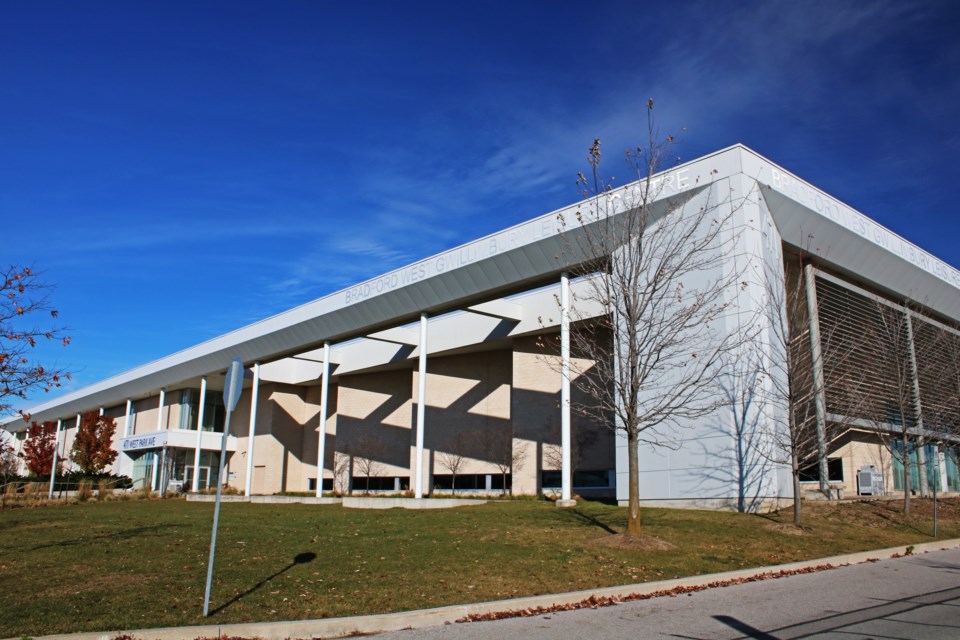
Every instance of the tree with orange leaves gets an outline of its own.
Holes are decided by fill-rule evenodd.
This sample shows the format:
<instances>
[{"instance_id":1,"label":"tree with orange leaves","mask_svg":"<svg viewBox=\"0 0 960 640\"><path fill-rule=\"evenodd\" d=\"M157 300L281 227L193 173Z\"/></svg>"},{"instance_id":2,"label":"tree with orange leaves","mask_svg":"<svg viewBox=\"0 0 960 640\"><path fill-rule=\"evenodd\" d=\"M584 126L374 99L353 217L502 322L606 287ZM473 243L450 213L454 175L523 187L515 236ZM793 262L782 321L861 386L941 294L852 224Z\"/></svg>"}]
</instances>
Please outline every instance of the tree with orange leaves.
<instances>
[{"instance_id":1,"label":"tree with orange leaves","mask_svg":"<svg viewBox=\"0 0 960 640\"><path fill-rule=\"evenodd\" d=\"M116 459L117 451L112 449L112 439L116 429L115 421L112 417L101 415L94 411L89 411L82 415L79 429L73 443L71 458L84 474L96 474L101 472Z\"/></svg>"},{"instance_id":2,"label":"tree with orange leaves","mask_svg":"<svg viewBox=\"0 0 960 640\"><path fill-rule=\"evenodd\" d=\"M31 352L43 341L55 341L67 346L71 338L64 333L64 328L56 323L58 312L50 306L49 294L51 287L32 269L25 267L10 266L0 272L0 416L19 412L27 421L30 417L22 411L15 411L12 404L17 400L26 400L30 392L39 389L47 392L62 385L63 380L70 378L70 374L63 368L45 366L34 359ZM53 325L38 322L38 318L48 315Z\"/></svg>"}]
</instances>

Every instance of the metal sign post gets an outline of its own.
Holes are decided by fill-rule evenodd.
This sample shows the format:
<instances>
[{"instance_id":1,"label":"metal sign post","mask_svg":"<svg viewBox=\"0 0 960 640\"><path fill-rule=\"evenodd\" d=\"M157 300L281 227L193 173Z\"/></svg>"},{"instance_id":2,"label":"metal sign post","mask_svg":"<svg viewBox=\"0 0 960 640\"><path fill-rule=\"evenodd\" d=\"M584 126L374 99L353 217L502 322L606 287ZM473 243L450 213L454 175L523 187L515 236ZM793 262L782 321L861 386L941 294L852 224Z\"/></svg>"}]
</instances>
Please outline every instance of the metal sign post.
<instances>
[{"instance_id":1,"label":"metal sign post","mask_svg":"<svg viewBox=\"0 0 960 640\"><path fill-rule=\"evenodd\" d=\"M208 616L213 571L223 482L226 452L226 444L229 431L231 414L237 405L241 393L244 374L243 363L237 358L231 363L226 376L224 390L224 401L226 412L224 431L222 437L215 507L206 583L203 616Z\"/></svg>"}]
</instances>

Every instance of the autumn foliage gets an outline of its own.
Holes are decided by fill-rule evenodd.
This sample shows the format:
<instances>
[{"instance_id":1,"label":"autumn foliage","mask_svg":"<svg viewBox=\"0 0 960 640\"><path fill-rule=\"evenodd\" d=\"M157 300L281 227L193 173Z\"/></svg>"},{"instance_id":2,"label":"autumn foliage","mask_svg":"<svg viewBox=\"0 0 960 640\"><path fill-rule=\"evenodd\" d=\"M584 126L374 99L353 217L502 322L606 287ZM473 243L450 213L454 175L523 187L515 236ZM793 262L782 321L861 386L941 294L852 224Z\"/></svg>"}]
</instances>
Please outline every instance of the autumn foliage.
<instances>
[{"instance_id":1,"label":"autumn foliage","mask_svg":"<svg viewBox=\"0 0 960 640\"><path fill-rule=\"evenodd\" d=\"M110 445L116 429L115 421L112 417L100 415L95 410L82 415L79 429L73 443L71 458L84 474L96 474L102 471L115 460L117 453Z\"/></svg>"},{"instance_id":2,"label":"autumn foliage","mask_svg":"<svg viewBox=\"0 0 960 640\"><path fill-rule=\"evenodd\" d=\"M38 345L45 342L59 343L66 347L70 341L62 326L55 323L59 313L50 306L48 294L51 288L31 268L11 266L0 270L0 414L19 413L28 421L30 416L21 411L15 411L12 402L27 400L30 393L37 390L49 391L58 387L71 376L65 369L54 366L46 366L37 361L34 352Z\"/></svg>"},{"instance_id":3,"label":"autumn foliage","mask_svg":"<svg viewBox=\"0 0 960 640\"><path fill-rule=\"evenodd\" d=\"M56 443L56 423L47 421L40 424L32 422L28 432L28 436L23 445L21 455L25 462L30 473L37 476L50 476Z\"/></svg>"}]
</instances>

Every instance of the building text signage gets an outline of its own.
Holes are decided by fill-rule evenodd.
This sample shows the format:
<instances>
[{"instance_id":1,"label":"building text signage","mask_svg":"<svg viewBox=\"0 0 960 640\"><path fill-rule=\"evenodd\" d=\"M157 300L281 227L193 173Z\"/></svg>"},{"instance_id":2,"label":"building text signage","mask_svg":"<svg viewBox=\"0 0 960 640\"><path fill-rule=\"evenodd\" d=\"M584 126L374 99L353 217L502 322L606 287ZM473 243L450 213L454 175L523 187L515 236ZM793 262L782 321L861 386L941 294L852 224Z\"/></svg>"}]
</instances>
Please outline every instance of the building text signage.
<instances>
[{"instance_id":1,"label":"building text signage","mask_svg":"<svg viewBox=\"0 0 960 640\"><path fill-rule=\"evenodd\" d=\"M121 442L121 450L125 452L163 447L167 445L168 437L168 432L159 432L155 433L124 438Z\"/></svg>"}]
</instances>

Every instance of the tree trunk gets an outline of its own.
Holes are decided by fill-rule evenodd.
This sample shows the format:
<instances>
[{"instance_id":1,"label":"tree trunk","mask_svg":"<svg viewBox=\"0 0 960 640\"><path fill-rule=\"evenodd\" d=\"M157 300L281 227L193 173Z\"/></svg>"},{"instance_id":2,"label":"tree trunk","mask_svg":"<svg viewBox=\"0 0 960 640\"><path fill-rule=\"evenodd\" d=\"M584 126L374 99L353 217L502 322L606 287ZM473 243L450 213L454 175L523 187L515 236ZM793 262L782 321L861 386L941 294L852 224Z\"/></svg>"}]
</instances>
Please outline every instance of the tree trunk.
<instances>
[{"instance_id":1,"label":"tree trunk","mask_svg":"<svg viewBox=\"0 0 960 640\"><path fill-rule=\"evenodd\" d=\"M902 439L903 447L904 492L903 511L904 514L910 514L911 475L912 465L909 447L909 440L905 434Z\"/></svg>"},{"instance_id":2,"label":"tree trunk","mask_svg":"<svg viewBox=\"0 0 960 640\"><path fill-rule=\"evenodd\" d=\"M793 491L794 496L793 501L793 524L798 527L802 526L801 493L801 486L799 476L799 463L795 454L792 461L792 469Z\"/></svg>"},{"instance_id":3,"label":"tree trunk","mask_svg":"<svg viewBox=\"0 0 960 640\"><path fill-rule=\"evenodd\" d=\"M791 436L790 457L793 486L793 524L798 527L802 526L802 512L801 489L799 474L800 467L797 440L798 442L798 427L794 405L792 402L789 411L789 427Z\"/></svg>"},{"instance_id":4,"label":"tree trunk","mask_svg":"<svg viewBox=\"0 0 960 640\"><path fill-rule=\"evenodd\" d=\"M800 494L801 488L800 482L798 474L793 474L793 481L794 499L793 508L793 524L798 527L802 527L802 521L801 498Z\"/></svg>"},{"instance_id":5,"label":"tree trunk","mask_svg":"<svg viewBox=\"0 0 960 640\"><path fill-rule=\"evenodd\" d=\"M746 511L746 482L745 455L743 449L742 433L738 435L736 446L737 452L738 478L738 493L737 508L738 512L743 513Z\"/></svg>"},{"instance_id":6,"label":"tree trunk","mask_svg":"<svg viewBox=\"0 0 960 640\"><path fill-rule=\"evenodd\" d=\"M639 441L638 434L633 430L629 430L627 435L629 468L629 476L628 485L629 489L628 504L628 519L626 533L626 537L639 537L641 533L641 527L639 505L639 484L638 461L638 445Z\"/></svg>"}]
</instances>

